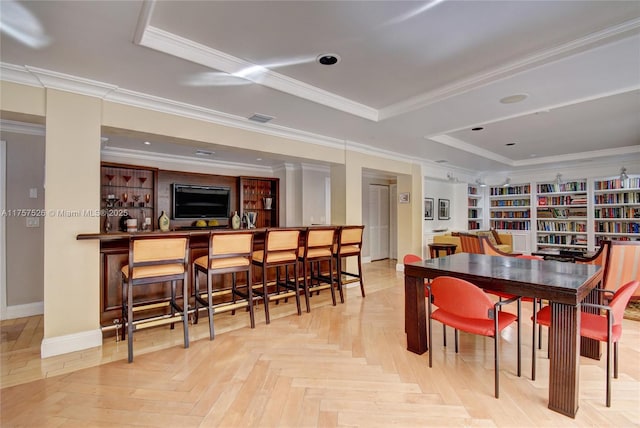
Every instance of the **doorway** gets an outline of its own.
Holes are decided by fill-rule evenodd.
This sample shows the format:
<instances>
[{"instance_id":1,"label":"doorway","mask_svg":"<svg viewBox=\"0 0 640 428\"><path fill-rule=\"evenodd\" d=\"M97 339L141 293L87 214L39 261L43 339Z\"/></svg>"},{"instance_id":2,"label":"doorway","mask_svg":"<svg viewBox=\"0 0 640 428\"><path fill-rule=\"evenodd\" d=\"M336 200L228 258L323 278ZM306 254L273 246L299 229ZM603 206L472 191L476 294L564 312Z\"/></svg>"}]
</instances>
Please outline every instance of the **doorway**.
<instances>
[{"instance_id":1,"label":"doorway","mask_svg":"<svg viewBox=\"0 0 640 428\"><path fill-rule=\"evenodd\" d=\"M388 185L369 184L369 189L369 232L370 256L372 261L387 259L390 257L390 202L389 200L390 190Z\"/></svg>"}]
</instances>

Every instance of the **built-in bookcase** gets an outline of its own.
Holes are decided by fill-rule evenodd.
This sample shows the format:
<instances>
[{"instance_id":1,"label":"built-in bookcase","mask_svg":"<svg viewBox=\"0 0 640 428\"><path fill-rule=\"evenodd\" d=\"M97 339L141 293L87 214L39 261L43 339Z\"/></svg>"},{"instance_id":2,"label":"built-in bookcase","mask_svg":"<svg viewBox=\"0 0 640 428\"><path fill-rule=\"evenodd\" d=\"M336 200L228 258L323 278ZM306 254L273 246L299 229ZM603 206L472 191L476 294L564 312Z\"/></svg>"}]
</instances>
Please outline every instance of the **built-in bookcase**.
<instances>
[{"instance_id":1,"label":"built-in bookcase","mask_svg":"<svg viewBox=\"0 0 640 428\"><path fill-rule=\"evenodd\" d=\"M588 202L587 183L586 179L563 182L538 183L536 187L536 244L538 250L554 248L585 251L588 245Z\"/></svg>"},{"instance_id":2,"label":"built-in bookcase","mask_svg":"<svg viewBox=\"0 0 640 428\"><path fill-rule=\"evenodd\" d=\"M517 184L506 186L491 186L489 195L490 227L499 230L512 230L527 231L531 229L531 184Z\"/></svg>"},{"instance_id":3,"label":"built-in bookcase","mask_svg":"<svg viewBox=\"0 0 640 428\"><path fill-rule=\"evenodd\" d=\"M608 178L594 181L594 201L593 206L595 243L598 247L602 240L640 240L640 176L630 176L626 180L619 177Z\"/></svg>"},{"instance_id":4,"label":"built-in bookcase","mask_svg":"<svg viewBox=\"0 0 640 428\"><path fill-rule=\"evenodd\" d=\"M483 197L484 189L476 185L468 185L467 199L468 213L468 230L478 230L483 229Z\"/></svg>"}]
</instances>

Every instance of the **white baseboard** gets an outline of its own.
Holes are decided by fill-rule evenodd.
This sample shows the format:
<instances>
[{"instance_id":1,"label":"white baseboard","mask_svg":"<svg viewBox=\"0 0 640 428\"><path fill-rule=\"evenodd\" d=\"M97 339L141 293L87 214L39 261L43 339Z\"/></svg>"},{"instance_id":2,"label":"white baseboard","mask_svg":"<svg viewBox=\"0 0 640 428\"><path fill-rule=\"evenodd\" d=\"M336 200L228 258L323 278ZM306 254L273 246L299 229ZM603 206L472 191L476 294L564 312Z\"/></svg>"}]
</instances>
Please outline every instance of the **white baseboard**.
<instances>
[{"instance_id":1,"label":"white baseboard","mask_svg":"<svg viewBox=\"0 0 640 428\"><path fill-rule=\"evenodd\" d=\"M370 256L366 256L368 257L362 257L362 263L371 263L371 261L372 261Z\"/></svg>"},{"instance_id":2,"label":"white baseboard","mask_svg":"<svg viewBox=\"0 0 640 428\"><path fill-rule=\"evenodd\" d=\"M8 306L4 312L0 315L0 319L4 320L11 319L40 315L44 313L44 302L35 302L33 303L18 305Z\"/></svg>"},{"instance_id":3,"label":"white baseboard","mask_svg":"<svg viewBox=\"0 0 640 428\"><path fill-rule=\"evenodd\" d=\"M102 346L102 332L99 328L94 330L87 331L61 336L42 339L41 347L41 358L45 358L90 348Z\"/></svg>"}]
</instances>

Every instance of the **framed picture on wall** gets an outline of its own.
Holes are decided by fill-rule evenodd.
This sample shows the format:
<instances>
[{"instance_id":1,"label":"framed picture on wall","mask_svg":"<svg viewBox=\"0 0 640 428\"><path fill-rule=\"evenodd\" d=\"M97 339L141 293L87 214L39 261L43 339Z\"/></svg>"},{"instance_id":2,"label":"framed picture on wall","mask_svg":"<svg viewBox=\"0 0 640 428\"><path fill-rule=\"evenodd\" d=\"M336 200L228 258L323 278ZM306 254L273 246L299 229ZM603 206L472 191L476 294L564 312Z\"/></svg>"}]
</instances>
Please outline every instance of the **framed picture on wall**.
<instances>
[{"instance_id":1,"label":"framed picture on wall","mask_svg":"<svg viewBox=\"0 0 640 428\"><path fill-rule=\"evenodd\" d=\"M424 201L424 219L427 220L433 220L433 209L434 199L432 198L425 198Z\"/></svg>"},{"instance_id":2,"label":"framed picture on wall","mask_svg":"<svg viewBox=\"0 0 640 428\"><path fill-rule=\"evenodd\" d=\"M447 199L439 199L439 208L438 219L445 220L451 219L450 218L450 201Z\"/></svg>"}]
</instances>

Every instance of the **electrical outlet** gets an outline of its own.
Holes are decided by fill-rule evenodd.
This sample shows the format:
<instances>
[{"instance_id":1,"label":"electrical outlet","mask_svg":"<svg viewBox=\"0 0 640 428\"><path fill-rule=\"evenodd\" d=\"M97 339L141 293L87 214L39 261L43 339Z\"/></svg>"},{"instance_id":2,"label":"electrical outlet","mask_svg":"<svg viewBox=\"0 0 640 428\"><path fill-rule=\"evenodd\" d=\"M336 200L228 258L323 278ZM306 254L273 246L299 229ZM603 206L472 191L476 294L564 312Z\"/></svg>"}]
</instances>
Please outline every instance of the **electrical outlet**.
<instances>
[{"instance_id":1,"label":"electrical outlet","mask_svg":"<svg viewBox=\"0 0 640 428\"><path fill-rule=\"evenodd\" d=\"M40 226L39 219L40 221L39 217L27 217L26 220L26 227L31 228L36 228Z\"/></svg>"},{"instance_id":2,"label":"electrical outlet","mask_svg":"<svg viewBox=\"0 0 640 428\"><path fill-rule=\"evenodd\" d=\"M31 198L36 199L38 196L38 189L36 188L30 188L29 191L29 198Z\"/></svg>"}]
</instances>

